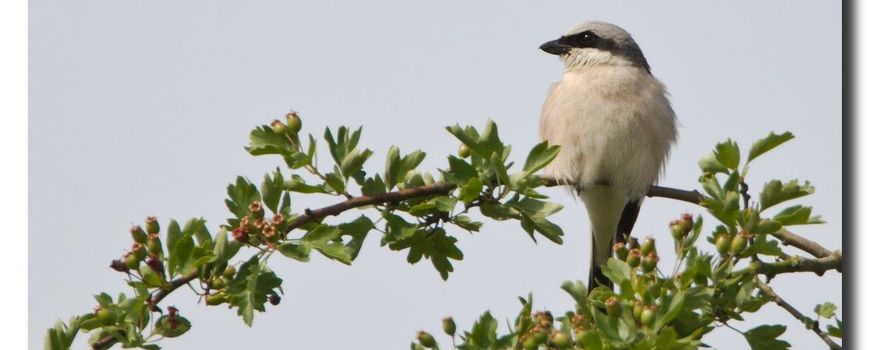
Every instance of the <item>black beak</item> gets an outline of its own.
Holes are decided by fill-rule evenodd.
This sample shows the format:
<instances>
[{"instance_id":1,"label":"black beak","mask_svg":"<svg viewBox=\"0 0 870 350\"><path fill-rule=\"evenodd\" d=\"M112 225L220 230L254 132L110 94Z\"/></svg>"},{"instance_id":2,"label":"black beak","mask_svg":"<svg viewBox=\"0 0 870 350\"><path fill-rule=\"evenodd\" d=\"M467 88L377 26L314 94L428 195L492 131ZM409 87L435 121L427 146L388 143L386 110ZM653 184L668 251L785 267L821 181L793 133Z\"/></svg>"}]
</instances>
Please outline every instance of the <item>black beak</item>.
<instances>
[{"instance_id":1,"label":"black beak","mask_svg":"<svg viewBox=\"0 0 870 350\"><path fill-rule=\"evenodd\" d=\"M568 53L571 48L571 46L566 45L559 42L559 40L552 40L541 45L539 48L544 51L550 54L557 55L562 55Z\"/></svg>"}]
</instances>

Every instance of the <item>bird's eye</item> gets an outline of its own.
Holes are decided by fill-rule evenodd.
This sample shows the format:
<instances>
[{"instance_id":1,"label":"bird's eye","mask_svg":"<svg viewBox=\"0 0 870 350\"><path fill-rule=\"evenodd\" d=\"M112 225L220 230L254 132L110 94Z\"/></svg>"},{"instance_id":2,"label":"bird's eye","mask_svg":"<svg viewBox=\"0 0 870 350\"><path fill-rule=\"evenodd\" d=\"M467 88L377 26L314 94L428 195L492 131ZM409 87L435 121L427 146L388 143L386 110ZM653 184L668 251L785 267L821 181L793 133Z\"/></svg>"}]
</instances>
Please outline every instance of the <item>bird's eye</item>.
<instances>
[{"instance_id":1,"label":"bird's eye","mask_svg":"<svg viewBox=\"0 0 870 350\"><path fill-rule=\"evenodd\" d=\"M596 37L593 33L589 32L585 32L580 34L579 41L582 43L589 43L593 42L596 38Z\"/></svg>"}]
</instances>

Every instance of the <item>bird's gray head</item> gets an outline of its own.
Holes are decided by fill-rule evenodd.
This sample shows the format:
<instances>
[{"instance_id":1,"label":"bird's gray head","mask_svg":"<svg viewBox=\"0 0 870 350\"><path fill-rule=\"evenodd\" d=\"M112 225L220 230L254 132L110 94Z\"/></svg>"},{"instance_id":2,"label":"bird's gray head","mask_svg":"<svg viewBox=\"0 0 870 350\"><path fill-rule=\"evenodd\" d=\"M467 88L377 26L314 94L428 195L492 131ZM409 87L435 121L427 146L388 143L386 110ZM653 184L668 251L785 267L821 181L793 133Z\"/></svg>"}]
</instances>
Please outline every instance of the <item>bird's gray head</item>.
<instances>
[{"instance_id":1,"label":"bird's gray head","mask_svg":"<svg viewBox=\"0 0 870 350\"><path fill-rule=\"evenodd\" d=\"M615 25L606 22L590 21L578 25L556 40L547 42L540 46L541 51L560 56L565 65L567 71L597 64L633 66L642 68L649 72L650 68L641 50L627 31Z\"/></svg>"}]
</instances>

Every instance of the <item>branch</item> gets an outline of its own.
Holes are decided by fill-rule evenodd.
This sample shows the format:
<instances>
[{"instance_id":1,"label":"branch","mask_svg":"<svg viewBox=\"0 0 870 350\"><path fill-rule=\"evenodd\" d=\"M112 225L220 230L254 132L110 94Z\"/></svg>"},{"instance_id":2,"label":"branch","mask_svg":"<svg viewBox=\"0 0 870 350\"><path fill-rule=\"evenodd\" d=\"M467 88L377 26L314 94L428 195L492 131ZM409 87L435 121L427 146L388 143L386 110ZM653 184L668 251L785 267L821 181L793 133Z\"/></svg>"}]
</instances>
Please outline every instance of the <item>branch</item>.
<instances>
[{"instance_id":1,"label":"branch","mask_svg":"<svg viewBox=\"0 0 870 350\"><path fill-rule=\"evenodd\" d=\"M842 254L838 251L833 251L830 255L817 259L810 259L798 256L794 256L782 261L768 263L760 261L754 261L746 268L733 272L732 275L751 274L763 274L769 277L784 273L803 272L813 272L820 276L830 270L842 271Z\"/></svg>"},{"instance_id":2,"label":"branch","mask_svg":"<svg viewBox=\"0 0 870 350\"><path fill-rule=\"evenodd\" d=\"M149 303L148 301L149 306L154 307L167 296L180 287L190 282L199 277L199 271L196 270L188 274L179 278L170 281L170 286L160 290L150 298ZM112 336L107 336L100 339L92 345L92 349L97 350L107 349L114 345L118 340Z\"/></svg>"},{"instance_id":3,"label":"branch","mask_svg":"<svg viewBox=\"0 0 870 350\"><path fill-rule=\"evenodd\" d=\"M772 234L775 237L782 241L784 245L794 246L811 254L817 258L825 258L833 253L815 242L785 230L780 231Z\"/></svg>"},{"instance_id":4,"label":"branch","mask_svg":"<svg viewBox=\"0 0 870 350\"><path fill-rule=\"evenodd\" d=\"M820 330L818 322L802 314L801 312L785 301L778 295L774 292L770 286L760 281L756 281L761 292L769 297L778 305L795 317L796 319L805 324L808 322L812 323L812 327L807 327L813 331L828 345L830 349L842 349L842 347L834 342L829 336Z\"/></svg>"}]
</instances>

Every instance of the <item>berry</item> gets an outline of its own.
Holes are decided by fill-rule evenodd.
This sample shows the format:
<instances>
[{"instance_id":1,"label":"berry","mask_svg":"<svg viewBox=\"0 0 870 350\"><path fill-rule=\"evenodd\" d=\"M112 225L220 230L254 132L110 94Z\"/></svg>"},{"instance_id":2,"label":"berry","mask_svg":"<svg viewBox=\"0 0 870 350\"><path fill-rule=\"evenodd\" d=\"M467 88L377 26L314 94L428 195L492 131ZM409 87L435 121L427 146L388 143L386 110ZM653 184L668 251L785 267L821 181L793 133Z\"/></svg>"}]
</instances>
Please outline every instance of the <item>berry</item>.
<instances>
[{"instance_id":1,"label":"berry","mask_svg":"<svg viewBox=\"0 0 870 350\"><path fill-rule=\"evenodd\" d=\"M566 349L572 345L572 341L570 337L565 333L561 331L558 331L552 334L551 340L552 344L556 346L557 349Z\"/></svg>"},{"instance_id":2,"label":"berry","mask_svg":"<svg viewBox=\"0 0 870 350\"><path fill-rule=\"evenodd\" d=\"M533 336L530 336L526 337L522 344L524 350L533 350L538 349L539 344Z\"/></svg>"},{"instance_id":3,"label":"berry","mask_svg":"<svg viewBox=\"0 0 870 350\"><path fill-rule=\"evenodd\" d=\"M650 253L655 251L655 241L652 237L649 237L645 238L640 248L641 255L645 256L650 254Z\"/></svg>"},{"instance_id":4,"label":"berry","mask_svg":"<svg viewBox=\"0 0 870 350\"><path fill-rule=\"evenodd\" d=\"M215 305L219 305L226 302L227 298L225 294L223 293L214 293L216 294L207 295L205 299L206 300L206 304L209 305L213 306Z\"/></svg>"},{"instance_id":5,"label":"berry","mask_svg":"<svg viewBox=\"0 0 870 350\"><path fill-rule=\"evenodd\" d=\"M470 148L466 145L461 143L458 153L461 158L466 158L470 156Z\"/></svg>"},{"instance_id":6,"label":"berry","mask_svg":"<svg viewBox=\"0 0 870 350\"><path fill-rule=\"evenodd\" d=\"M148 216L145 221L146 225L146 232L150 234L153 233L159 233L160 229L160 227L156 217L154 216Z\"/></svg>"},{"instance_id":7,"label":"berry","mask_svg":"<svg viewBox=\"0 0 870 350\"><path fill-rule=\"evenodd\" d=\"M287 127L284 123L279 120L276 119L271 122L271 126L272 130L275 134L284 135L287 131Z\"/></svg>"},{"instance_id":8,"label":"berry","mask_svg":"<svg viewBox=\"0 0 870 350\"><path fill-rule=\"evenodd\" d=\"M656 310L654 306L645 306L641 314L640 320L643 325L649 327L652 325L655 320L656 312Z\"/></svg>"},{"instance_id":9,"label":"berry","mask_svg":"<svg viewBox=\"0 0 870 350\"><path fill-rule=\"evenodd\" d=\"M726 233L721 233L716 237L715 244L716 248L719 253L724 256L729 252L732 240L730 236Z\"/></svg>"},{"instance_id":10,"label":"berry","mask_svg":"<svg viewBox=\"0 0 870 350\"><path fill-rule=\"evenodd\" d=\"M618 259L624 261L628 258L629 250L623 242L620 242L615 244L613 248L614 252Z\"/></svg>"},{"instance_id":11,"label":"berry","mask_svg":"<svg viewBox=\"0 0 870 350\"><path fill-rule=\"evenodd\" d=\"M641 261L641 253L639 249L635 248L634 248L629 251L629 254L626 260L627 263L630 267L635 268L639 266Z\"/></svg>"},{"instance_id":12,"label":"berry","mask_svg":"<svg viewBox=\"0 0 870 350\"><path fill-rule=\"evenodd\" d=\"M650 253L643 258L641 265L643 271L648 273L654 271L659 260L659 259L655 251L651 251Z\"/></svg>"},{"instance_id":13,"label":"berry","mask_svg":"<svg viewBox=\"0 0 870 350\"><path fill-rule=\"evenodd\" d=\"M235 276L236 272L236 268L232 265L228 265L224 270L222 274L222 276L226 279L231 279Z\"/></svg>"},{"instance_id":14,"label":"berry","mask_svg":"<svg viewBox=\"0 0 870 350\"><path fill-rule=\"evenodd\" d=\"M130 230L131 235L135 243L146 244L147 242L147 233L143 230L141 226L137 225L134 225Z\"/></svg>"},{"instance_id":15,"label":"berry","mask_svg":"<svg viewBox=\"0 0 870 350\"><path fill-rule=\"evenodd\" d=\"M99 322L103 325L109 325L114 324L115 320L115 314L110 308L101 307L96 313L96 317Z\"/></svg>"},{"instance_id":16,"label":"berry","mask_svg":"<svg viewBox=\"0 0 870 350\"><path fill-rule=\"evenodd\" d=\"M294 111L289 113L286 115L287 129L290 133L296 134L301 130L302 124L301 119L298 114Z\"/></svg>"},{"instance_id":17,"label":"berry","mask_svg":"<svg viewBox=\"0 0 870 350\"><path fill-rule=\"evenodd\" d=\"M124 258L124 262L126 266L129 270L137 270L141 261L141 259L136 256L136 255L132 253L127 253Z\"/></svg>"},{"instance_id":18,"label":"berry","mask_svg":"<svg viewBox=\"0 0 870 350\"><path fill-rule=\"evenodd\" d=\"M442 320L442 325L443 331L447 334L454 337L456 329L456 325L454 321L451 317L447 317Z\"/></svg>"},{"instance_id":19,"label":"berry","mask_svg":"<svg viewBox=\"0 0 870 350\"><path fill-rule=\"evenodd\" d=\"M419 331L417 334L417 339L421 345L422 345L427 348L433 348L437 347L437 343L432 335L424 331Z\"/></svg>"},{"instance_id":20,"label":"berry","mask_svg":"<svg viewBox=\"0 0 870 350\"><path fill-rule=\"evenodd\" d=\"M617 298L612 296L605 301L605 305L607 313L610 316L617 318L621 315L622 309L621 304Z\"/></svg>"},{"instance_id":21,"label":"berry","mask_svg":"<svg viewBox=\"0 0 870 350\"><path fill-rule=\"evenodd\" d=\"M747 247L749 235L745 230L742 230L732 239L729 251L732 255L737 255L741 253Z\"/></svg>"}]
</instances>

